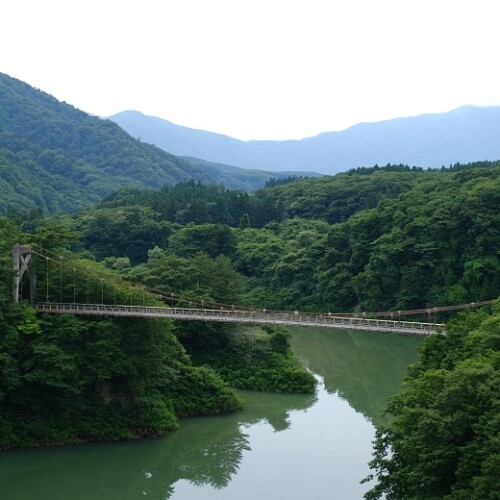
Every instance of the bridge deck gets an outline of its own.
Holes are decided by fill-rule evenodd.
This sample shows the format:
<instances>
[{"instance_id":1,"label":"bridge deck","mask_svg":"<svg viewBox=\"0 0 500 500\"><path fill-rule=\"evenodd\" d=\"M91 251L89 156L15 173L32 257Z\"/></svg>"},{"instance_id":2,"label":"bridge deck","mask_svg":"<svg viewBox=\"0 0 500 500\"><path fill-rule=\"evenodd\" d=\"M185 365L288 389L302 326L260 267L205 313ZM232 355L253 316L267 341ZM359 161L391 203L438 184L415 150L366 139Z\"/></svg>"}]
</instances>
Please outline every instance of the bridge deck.
<instances>
[{"instance_id":1,"label":"bridge deck","mask_svg":"<svg viewBox=\"0 0 500 500\"><path fill-rule=\"evenodd\" d=\"M444 331L444 325L440 324L354 317L344 317L327 314L274 312L222 309L224 310L135 306L58 303L37 303L36 308L37 312L46 313L106 316L125 317L143 317L166 318L178 320L187 320L259 324L276 324L286 326L296 326L347 329L426 335L436 334Z\"/></svg>"}]
</instances>

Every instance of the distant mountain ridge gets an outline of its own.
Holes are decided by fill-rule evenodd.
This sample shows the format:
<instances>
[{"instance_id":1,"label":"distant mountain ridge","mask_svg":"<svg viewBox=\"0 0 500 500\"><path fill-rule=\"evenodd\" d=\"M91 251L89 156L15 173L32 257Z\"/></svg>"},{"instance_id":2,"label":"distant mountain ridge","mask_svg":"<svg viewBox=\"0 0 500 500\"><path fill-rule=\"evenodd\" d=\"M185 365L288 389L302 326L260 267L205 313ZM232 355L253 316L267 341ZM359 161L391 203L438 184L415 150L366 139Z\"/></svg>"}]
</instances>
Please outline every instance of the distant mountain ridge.
<instances>
[{"instance_id":1,"label":"distant mountain ridge","mask_svg":"<svg viewBox=\"0 0 500 500\"><path fill-rule=\"evenodd\" d=\"M371 123L361 123L342 131L324 133L300 140L280 141L243 141L223 135L176 125L162 118L147 116L137 111L124 111L109 117L134 137L153 144L175 155L192 156L210 161L229 164L244 168L253 168L272 171L295 170L332 174L349 169L363 166L384 165L388 163L437 168L451 164L500 159L500 107L476 107L467 105L445 113L426 114Z\"/></svg>"}]
</instances>

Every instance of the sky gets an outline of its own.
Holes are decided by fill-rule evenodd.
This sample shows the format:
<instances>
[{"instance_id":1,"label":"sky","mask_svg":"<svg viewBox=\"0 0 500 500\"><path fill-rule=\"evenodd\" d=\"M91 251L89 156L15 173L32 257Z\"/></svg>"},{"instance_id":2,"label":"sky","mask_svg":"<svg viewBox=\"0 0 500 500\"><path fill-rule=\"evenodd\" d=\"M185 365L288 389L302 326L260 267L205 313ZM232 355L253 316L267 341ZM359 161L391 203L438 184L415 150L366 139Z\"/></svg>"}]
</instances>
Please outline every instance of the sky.
<instances>
[{"instance_id":1,"label":"sky","mask_svg":"<svg viewBox=\"0 0 500 500\"><path fill-rule=\"evenodd\" d=\"M2 1L0 39L0 70L88 113L104 117L126 110L134 110L188 127L220 133L243 140L273 140L300 139L328 131L342 130L355 124L428 113L444 112L468 104L481 106L500 105L500 78L498 20L500 16L500 1L496 0L42 0Z\"/></svg>"}]
</instances>

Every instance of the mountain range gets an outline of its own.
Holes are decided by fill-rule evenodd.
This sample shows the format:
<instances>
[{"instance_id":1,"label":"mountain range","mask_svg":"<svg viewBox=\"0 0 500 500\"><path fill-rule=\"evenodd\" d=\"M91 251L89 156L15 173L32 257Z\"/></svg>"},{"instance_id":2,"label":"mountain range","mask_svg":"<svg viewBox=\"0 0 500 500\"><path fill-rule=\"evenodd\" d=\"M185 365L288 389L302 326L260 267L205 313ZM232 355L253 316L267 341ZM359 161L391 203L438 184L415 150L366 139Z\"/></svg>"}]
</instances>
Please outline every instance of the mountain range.
<instances>
[{"instance_id":1,"label":"mountain range","mask_svg":"<svg viewBox=\"0 0 500 500\"><path fill-rule=\"evenodd\" d=\"M292 141L241 141L224 135L182 127L156 117L149 117L134 111L126 111L105 119L90 115L22 81L0 73L0 214L15 211L26 212L34 208L44 213L73 212L83 209L124 186L132 185L147 188L158 188L192 180L207 184L212 183L221 184L230 189L255 190L272 178L336 173L360 166L385 165L389 163L432 167L500 158L500 107L479 108L468 106L445 113L361 124L339 132L327 132L314 137Z\"/></svg>"},{"instance_id":2,"label":"mountain range","mask_svg":"<svg viewBox=\"0 0 500 500\"><path fill-rule=\"evenodd\" d=\"M500 107L476 107L468 105L445 113L427 114L372 123L361 123L342 131L324 133L300 140L278 141L243 141L220 134L183 127L157 117L148 116L136 111L125 111L109 117L133 136L176 155L202 158L206 160L248 168L277 171L296 170L331 174L357 167L392 164L405 164L411 166L438 168L451 164L500 159Z\"/></svg>"}]
</instances>

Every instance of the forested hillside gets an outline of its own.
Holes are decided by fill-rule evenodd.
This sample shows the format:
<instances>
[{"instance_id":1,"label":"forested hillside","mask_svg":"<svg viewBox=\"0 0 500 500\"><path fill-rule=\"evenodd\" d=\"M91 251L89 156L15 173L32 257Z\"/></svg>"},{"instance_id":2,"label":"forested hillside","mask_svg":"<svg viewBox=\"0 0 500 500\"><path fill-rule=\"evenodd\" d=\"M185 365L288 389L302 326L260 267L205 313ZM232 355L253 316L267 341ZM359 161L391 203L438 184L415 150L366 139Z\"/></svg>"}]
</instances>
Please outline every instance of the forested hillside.
<instances>
[{"instance_id":1,"label":"forested hillside","mask_svg":"<svg viewBox=\"0 0 500 500\"><path fill-rule=\"evenodd\" d=\"M181 159L153 146L134 139L113 122L89 115L49 95L4 74L0 75L0 214L15 211L27 212L31 209L41 210L46 214L64 211L73 213L101 199L122 186L131 185L157 188L193 179L207 183L224 183L229 186L253 189L264 184L273 174L264 172L240 170L236 168Z\"/></svg>"},{"instance_id":2,"label":"forested hillside","mask_svg":"<svg viewBox=\"0 0 500 500\"><path fill-rule=\"evenodd\" d=\"M89 281L89 275L116 282L117 286L101 298L108 301L110 292L117 303L128 304L139 290L142 304L158 305L158 297L119 278L116 272L98 263L90 252L75 254L66 249L78 234L52 222L29 234L21 232L10 219L0 217L0 448L159 436L179 427L179 418L194 415L208 415L240 410L244 403L232 387L243 387L269 391L310 392L314 391L315 379L301 365L290 349L287 334L279 329L255 330L235 336L232 328L193 323L185 327L176 327L168 320L125 318L86 318L69 315L56 316L39 315L24 301L12 303L12 244L26 241L52 255L58 255L62 265L56 273L40 273L38 277L39 300L53 300L55 292L60 299L69 296L80 302L97 300L96 284ZM213 297L219 292L230 302L238 290L227 286L236 274L221 257L212 261L199 259L200 274L206 275L211 266L214 283ZM208 360L197 361L202 351L216 366L217 360L231 358L233 365L226 363L223 375L207 367ZM190 273L178 268L177 278L181 283ZM257 355L246 361L247 348L255 349ZM31 272L37 272L36 256L30 263ZM87 274L76 283L76 269ZM220 266L225 264L227 268L226 276ZM49 266L49 260L37 264ZM243 369L244 378L237 378Z\"/></svg>"},{"instance_id":3,"label":"forested hillside","mask_svg":"<svg viewBox=\"0 0 500 500\"><path fill-rule=\"evenodd\" d=\"M75 267L92 271L121 283L112 300L129 304L137 287L143 303L156 304L159 293L169 304L242 305L260 308L333 312L396 311L491 300L500 296L500 163L485 162L431 171L399 165L358 169L331 177L272 181L267 188L251 193L191 181L160 189L124 188L76 215L45 216L39 210L0 219L0 447L153 436L177 427L181 416L236 411L242 404L233 387L266 391L314 392L315 381L291 352L287 332L278 328L232 330L226 326L192 322L175 325L168 321L81 319L67 315L56 317L38 316L24 304L12 304L10 296L11 268L10 248L14 242L37 244L60 258L56 274L48 274L49 262L40 261L39 301L57 301L71 293L74 302L95 302L111 292L90 287L86 280L75 286ZM392 423L379 428L372 467L379 483L365 498L389 498L494 499L498 486L498 305L491 311L468 312L449 320L446 336L431 336L425 343L418 362L410 371L404 389L391 402Z\"/></svg>"},{"instance_id":4,"label":"forested hillside","mask_svg":"<svg viewBox=\"0 0 500 500\"><path fill-rule=\"evenodd\" d=\"M127 259L130 274L160 276L175 293L183 288L194 293L205 284L181 285L168 277L168 268L176 260L175 268L192 265L190 259L225 257L247 286L239 300L246 305L290 310L353 311L404 310L470 302L494 298L500 294L499 234L500 228L500 164L481 163L467 166L457 165L451 169L427 171L401 166L357 170L320 179L298 180L252 193L226 190L220 186L204 186L193 182L157 191L135 190L120 191L67 224L76 227L81 235L80 244L98 257Z\"/></svg>"},{"instance_id":5,"label":"forested hillside","mask_svg":"<svg viewBox=\"0 0 500 500\"><path fill-rule=\"evenodd\" d=\"M151 436L163 434L179 426L179 417L191 414L208 414L233 411L242 407L242 401L219 377L209 370L193 366L185 350L174 335L171 322L155 320L83 319L68 315L52 317L35 315L34 310L21 303L13 305L10 290L12 261L10 255L11 245L24 239L11 221L0 217L0 449L7 447L131 438L135 436ZM43 235L31 235L31 241L43 241ZM88 261L88 265L98 269L98 264Z\"/></svg>"},{"instance_id":6,"label":"forested hillside","mask_svg":"<svg viewBox=\"0 0 500 500\"><path fill-rule=\"evenodd\" d=\"M499 397L500 375L500 303L497 301L492 314L480 312L459 315L449 322L446 336L434 336L427 339L420 351L417 363L410 368L401 392L392 399L387 410L395 417L390 425L379 428L374 448L374 458L371 465L379 484L364 496L368 500L384 498L388 500L412 499L477 500L496 500L500 491L500 458L498 442L500 434L500 401Z\"/></svg>"}]
</instances>

